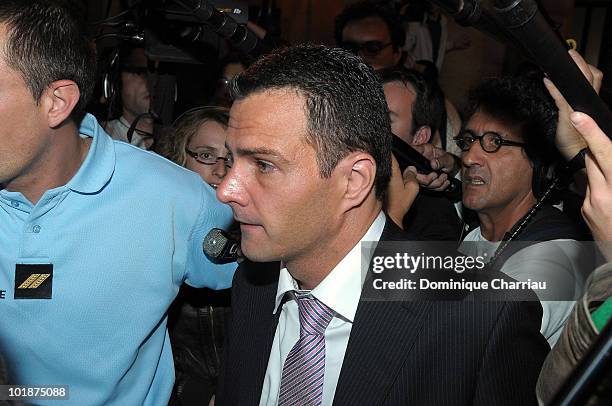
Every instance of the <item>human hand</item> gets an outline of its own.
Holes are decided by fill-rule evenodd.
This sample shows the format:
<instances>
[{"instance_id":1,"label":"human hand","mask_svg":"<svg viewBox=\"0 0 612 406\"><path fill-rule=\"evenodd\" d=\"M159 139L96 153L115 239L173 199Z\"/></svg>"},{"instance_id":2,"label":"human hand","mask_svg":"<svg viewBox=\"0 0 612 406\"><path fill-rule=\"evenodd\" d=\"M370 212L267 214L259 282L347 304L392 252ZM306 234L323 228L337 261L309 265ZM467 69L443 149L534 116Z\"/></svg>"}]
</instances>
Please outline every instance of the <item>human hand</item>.
<instances>
[{"instance_id":1,"label":"human hand","mask_svg":"<svg viewBox=\"0 0 612 406\"><path fill-rule=\"evenodd\" d=\"M544 83L559 110L559 117L555 139L555 143L558 149L567 161L571 160L581 150L587 146L585 142L570 121L570 116L573 110L569 104L553 83L548 78L544 78ZM601 86L603 74L600 70L586 62L578 52L570 49L569 54L598 94Z\"/></svg>"},{"instance_id":2,"label":"human hand","mask_svg":"<svg viewBox=\"0 0 612 406\"><path fill-rule=\"evenodd\" d=\"M459 171L460 167L458 163L459 159L452 154L442 149L429 144L415 145L413 148L430 161L430 165L434 171L439 171L443 173L432 172L428 174L416 174L417 180L421 186L434 191L444 191L450 185L449 176L452 177Z\"/></svg>"},{"instance_id":3,"label":"human hand","mask_svg":"<svg viewBox=\"0 0 612 406\"><path fill-rule=\"evenodd\" d=\"M587 186L585 198L582 208L583 217L591 230L595 239L600 242L600 248L607 260L612 261L612 142L597 125L591 117L583 113L575 112L570 115L571 122L588 146L588 152L586 158Z\"/></svg>"},{"instance_id":4,"label":"human hand","mask_svg":"<svg viewBox=\"0 0 612 406\"><path fill-rule=\"evenodd\" d=\"M392 156L392 173L388 188L388 195L386 212L395 223L401 227L403 218L409 210L419 191L419 184L416 179L416 168L409 166L402 174L398 163L394 156Z\"/></svg>"}]
</instances>

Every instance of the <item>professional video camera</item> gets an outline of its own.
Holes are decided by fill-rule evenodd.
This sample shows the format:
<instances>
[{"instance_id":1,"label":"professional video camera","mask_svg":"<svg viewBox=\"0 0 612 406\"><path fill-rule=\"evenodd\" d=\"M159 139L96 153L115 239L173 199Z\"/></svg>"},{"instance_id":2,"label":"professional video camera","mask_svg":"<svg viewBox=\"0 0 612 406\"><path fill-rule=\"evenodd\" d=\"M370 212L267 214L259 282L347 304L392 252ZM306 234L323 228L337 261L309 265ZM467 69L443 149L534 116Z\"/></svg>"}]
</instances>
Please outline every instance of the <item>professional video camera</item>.
<instances>
[{"instance_id":1,"label":"professional video camera","mask_svg":"<svg viewBox=\"0 0 612 406\"><path fill-rule=\"evenodd\" d=\"M105 32L98 36L98 40L111 37L144 45L148 58L153 61L185 64L202 63L217 59L226 53L229 46L248 54L256 55L262 52L261 41L245 25L248 19L248 11L245 2L236 0L128 0L128 9L116 16L111 17L101 22L102 27L111 27L111 32ZM585 112L592 116L607 134L612 134L612 113L591 87L567 53L567 47L560 34L551 28L550 22L534 0L495 0L484 2L477 0L431 0L460 24L476 28L501 40L516 46L551 78L574 109ZM168 124L170 119L166 118L163 123Z\"/></svg>"},{"instance_id":2,"label":"professional video camera","mask_svg":"<svg viewBox=\"0 0 612 406\"><path fill-rule=\"evenodd\" d=\"M239 0L130 0L122 2L123 11L92 24L98 31L94 36L100 54L105 56L102 63L104 96L107 101L107 116L111 117L116 110L120 68L125 49L132 47L143 47L150 65L149 86L153 98L151 110L147 115L152 116L158 124L156 133L173 122L176 93L197 92L197 86L179 86L181 80L195 82L214 75L217 64L233 50L253 58L262 52L261 40L247 28L249 10L245 1ZM128 141L136 128L134 124L128 132Z\"/></svg>"},{"instance_id":3,"label":"professional video camera","mask_svg":"<svg viewBox=\"0 0 612 406\"><path fill-rule=\"evenodd\" d=\"M100 22L99 25L108 30L97 37L97 41L107 38L114 38L120 41L126 41L136 44L143 45L150 60L164 62L202 64L224 56L228 51L228 45L243 52L252 52L257 45L257 37L246 28L249 10L245 1L237 0L209 0L205 1L181 0L133 0L128 2L127 9L121 13Z\"/></svg>"}]
</instances>

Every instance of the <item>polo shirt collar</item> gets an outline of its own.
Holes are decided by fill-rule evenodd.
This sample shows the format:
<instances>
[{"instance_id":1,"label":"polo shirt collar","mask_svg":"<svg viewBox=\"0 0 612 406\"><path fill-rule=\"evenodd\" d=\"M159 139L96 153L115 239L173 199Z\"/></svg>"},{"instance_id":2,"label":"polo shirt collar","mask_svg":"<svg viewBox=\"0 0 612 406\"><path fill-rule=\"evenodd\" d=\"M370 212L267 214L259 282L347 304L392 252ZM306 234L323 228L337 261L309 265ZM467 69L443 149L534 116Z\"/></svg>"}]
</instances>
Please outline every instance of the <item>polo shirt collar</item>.
<instances>
[{"instance_id":1,"label":"polo shirt collar","mask_svg":"<svg viewBox=\"0 0 612 406\"><path fill-rule=\"evenodd\" d=\"M111 138L102 129L94 116L90 114L86 114L80 125L79 132L81 137L91 137L92 141L86 158L77 172L74 176L65 186L75 192L85 194L92 194L100 191L109 181L114 173L116 157L114 144Z\"/></svg>"}]
</instances>

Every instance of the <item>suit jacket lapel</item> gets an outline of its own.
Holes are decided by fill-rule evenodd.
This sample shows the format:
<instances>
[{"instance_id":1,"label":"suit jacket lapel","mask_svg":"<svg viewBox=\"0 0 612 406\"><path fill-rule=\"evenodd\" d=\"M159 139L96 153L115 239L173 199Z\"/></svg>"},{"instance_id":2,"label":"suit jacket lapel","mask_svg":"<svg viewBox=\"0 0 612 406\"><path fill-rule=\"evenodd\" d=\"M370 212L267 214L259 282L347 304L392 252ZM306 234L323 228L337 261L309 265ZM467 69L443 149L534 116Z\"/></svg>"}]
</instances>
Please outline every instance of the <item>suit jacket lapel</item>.
<instances>
[{"instance_id":1,"label":"suit jacket lapel","mask_svg":"<svg viewBox=\"0 0 612 406\"><path fill-rule=\"evenodd\" d=\"M398 302L361 302L357 311L342 367L334 398L334 405L360 404L369 405L380 404L398 374L420 331L423 317L430 306L425 302L415 302L405 306Z\"/></svg>"},{"instance_id":2,"label":"suit jacket lapel","mask_svg":"<svg viewBox=\"0 0 612 406\"><path fill-rule=\"evenodd\" d=\"M241 343L237 348L245 349L243 366L243 372L248 378L244 382L249 387L241 387L241 398L254 400L258 403L260 398L274 335L280 315L280 311L273 314L274 306L278 283L278 276L281 265L277 262L272 263L250 263L242 264L247 266L245 276L252 290L249 296L249 306L253 311L245 314L248 316L239 320L246 325L240 326L240 330L249 334L244 334L239 339Z\"/></svg>"},{"instance_id":3,"label":"suit jacket lapel","mask_svg":"<svg viewBox=\"0 0 612 406\"><path fill-rule=\"evenodd\" d=\"M334 398L334 405L359 404L375 405L381 403L397 375L421 330L420 326L430 306L426 301L412 302L368 301L361 300L356 313ZM388 219L380 241L406 240L406 235Z\"/></svg>"}]
</instances>

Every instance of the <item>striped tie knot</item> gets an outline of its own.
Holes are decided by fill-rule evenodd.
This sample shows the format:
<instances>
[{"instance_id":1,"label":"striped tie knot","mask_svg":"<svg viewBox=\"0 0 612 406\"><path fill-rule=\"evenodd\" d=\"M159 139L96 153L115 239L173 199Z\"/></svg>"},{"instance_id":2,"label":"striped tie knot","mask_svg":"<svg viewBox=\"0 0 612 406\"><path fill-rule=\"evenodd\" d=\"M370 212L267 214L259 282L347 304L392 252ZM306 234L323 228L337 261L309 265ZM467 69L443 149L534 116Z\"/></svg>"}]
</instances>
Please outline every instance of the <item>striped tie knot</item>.
<instances>
[{"instance_id":1,"label":"striped tie knot","mask_svg":"<svg viewBox=\"0 0 612 406\"><path fill-rule=\"evenodd\" d=\"M333 317L333 313L331 309L311 295L310 293L302 294L296 292L295 295L299 310L300 326L300 336L311 335L323 335L326 329Z\"/></svg>"}]
</instances>

